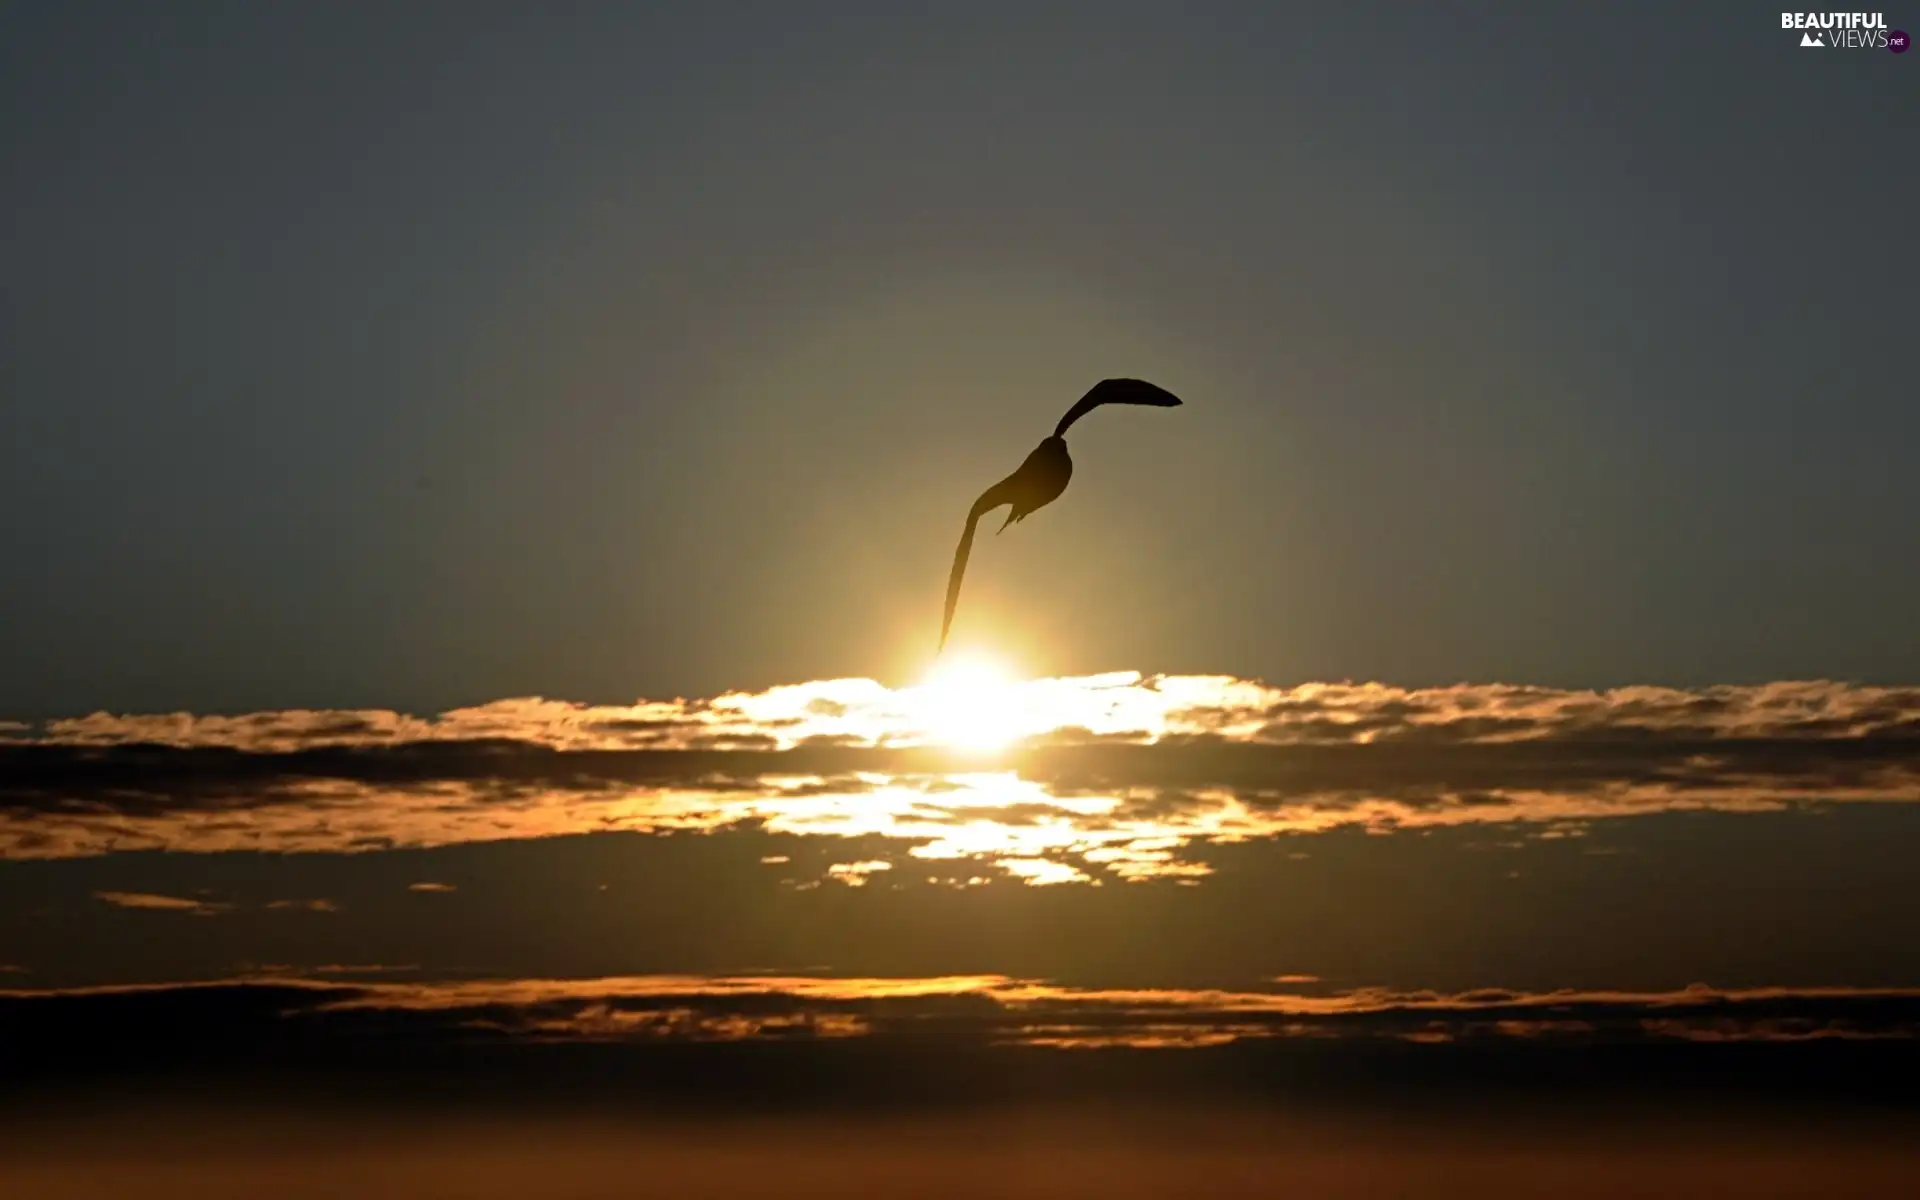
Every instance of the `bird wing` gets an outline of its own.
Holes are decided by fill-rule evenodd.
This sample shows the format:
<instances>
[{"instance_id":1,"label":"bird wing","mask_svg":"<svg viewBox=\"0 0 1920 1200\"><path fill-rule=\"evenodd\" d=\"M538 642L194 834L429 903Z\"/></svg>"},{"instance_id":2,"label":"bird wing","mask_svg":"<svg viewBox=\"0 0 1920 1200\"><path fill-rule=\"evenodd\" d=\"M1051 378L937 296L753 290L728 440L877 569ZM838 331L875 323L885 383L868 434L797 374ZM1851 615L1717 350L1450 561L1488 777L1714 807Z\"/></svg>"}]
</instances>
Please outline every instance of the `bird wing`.
<instances>
[{"instance_id":1,"label":"bird wing","mask_svg":"<svg viewBox=\"0 0 1920 1200\"><path fill-rule=\"evenodd\" d=\"M1068 428L1081 417L1095 408L1107 404L1125 404L1164 407L1180 406L1182 401L1165 390L1145 381L1134 379L1107 379L1095 385L1063 417L1056 428L1054 436L1063 437Z\"/></svg>"},{"instance_id":2,"label":"bird wing","mask_svg":"<svg viewBox=\"0 0 1920 1200\"><path fill-rule=\"evenodd\" d=\"M1010 478L992 486L978 498L971 508L953 560L947 592L939 647L943 649L956 609L962 581L978 521L984 514L1001 505L1012 503L1012 497L1008 494Z\"/></svg>"}]
</instances>

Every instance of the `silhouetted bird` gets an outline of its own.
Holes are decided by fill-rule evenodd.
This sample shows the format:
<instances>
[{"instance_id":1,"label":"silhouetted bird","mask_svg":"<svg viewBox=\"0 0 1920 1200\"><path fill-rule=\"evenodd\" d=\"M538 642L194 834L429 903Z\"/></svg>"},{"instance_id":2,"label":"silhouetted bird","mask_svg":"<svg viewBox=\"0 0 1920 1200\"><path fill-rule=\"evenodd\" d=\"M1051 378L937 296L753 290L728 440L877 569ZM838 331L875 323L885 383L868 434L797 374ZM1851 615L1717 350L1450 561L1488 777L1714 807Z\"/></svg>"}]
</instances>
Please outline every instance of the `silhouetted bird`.
<instances>
[{"instance_id":1,"label":"silhouetted bird","mask_svg":"<svg viewBox=\"0 0 1920 1200\"><path fill-rule=\"evenodd\" d=\"M961 583L978 520L982 515L1004 504L1011 510L997 533L1058 498L1069 484L1073 467L1063 436L1071 425L1092 409L1109 403L1166 407L1180 406L1183 401L1155 385L1136 379L1108 379L1097 384L1062 417L1053 435L1043 440L1015 472L986 490L972 506L954 558L946 598L940 645L943 650L957 605Z\"/></svg>"}]
</instances>

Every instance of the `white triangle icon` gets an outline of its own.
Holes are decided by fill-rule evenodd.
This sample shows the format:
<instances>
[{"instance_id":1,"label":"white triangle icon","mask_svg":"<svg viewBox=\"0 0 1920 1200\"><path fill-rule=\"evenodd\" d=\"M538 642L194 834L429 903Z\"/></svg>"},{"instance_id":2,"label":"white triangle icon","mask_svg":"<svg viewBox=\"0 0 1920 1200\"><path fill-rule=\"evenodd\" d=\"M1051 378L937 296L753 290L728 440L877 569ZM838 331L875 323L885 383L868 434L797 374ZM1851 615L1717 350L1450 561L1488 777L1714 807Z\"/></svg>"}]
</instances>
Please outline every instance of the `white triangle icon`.
<instances>
[{"instance_id":1,"label":"white triangle icon","mask_svg":"<svg viewBox=\"0 0 1920 1200\"><path fill-rule=\"evenodd\" d=\"M1824 48L1824 43L1817 37L1813 33L1804 33L1800 46L1809 47Z\"/></svg>"}]
</instances>

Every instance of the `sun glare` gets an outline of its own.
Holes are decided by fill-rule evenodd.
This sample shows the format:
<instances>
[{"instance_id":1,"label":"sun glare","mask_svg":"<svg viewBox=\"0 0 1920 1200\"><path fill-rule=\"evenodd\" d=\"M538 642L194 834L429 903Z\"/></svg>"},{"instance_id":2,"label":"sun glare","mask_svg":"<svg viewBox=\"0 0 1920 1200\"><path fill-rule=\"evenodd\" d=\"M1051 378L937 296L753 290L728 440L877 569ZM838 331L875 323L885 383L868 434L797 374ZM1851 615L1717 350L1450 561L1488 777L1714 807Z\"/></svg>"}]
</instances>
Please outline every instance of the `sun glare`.
<instances>
[{"instance_id":1,"label":"sun glare","mask_svg":"<svg viewBox=\"0 0 1920 1200\"><path fill-rule=\"evenodd\" d=\"M912 718L930 739L949 746L975 750L991 750L1005 746L1026 732L1019 685L999 662L975 655L945 659L935 666L921 685L908 690L907 698Z\"/></svg>"}]
</instances>

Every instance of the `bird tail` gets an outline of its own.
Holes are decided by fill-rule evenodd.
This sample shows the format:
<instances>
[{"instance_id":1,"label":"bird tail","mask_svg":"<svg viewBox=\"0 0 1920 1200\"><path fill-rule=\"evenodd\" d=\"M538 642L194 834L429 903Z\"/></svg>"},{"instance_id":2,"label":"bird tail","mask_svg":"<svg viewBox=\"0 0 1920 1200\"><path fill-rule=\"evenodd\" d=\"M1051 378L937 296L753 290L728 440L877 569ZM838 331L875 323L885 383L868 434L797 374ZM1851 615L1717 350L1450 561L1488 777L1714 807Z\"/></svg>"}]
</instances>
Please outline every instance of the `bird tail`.
<instances>
[{"instance_id":1,"label":"bird tail","mask_svg":"<svg viewBox=\"0 0 1920 1200\"><path fill-rule=\"evenodd\" d=\"M1003 494L1004 481L983 493L971 508L953 560L946 597L939 649L943 650L957 606L962 581L979 519L990 510L1011 501Z\"/></svg>"}]
</instances>

